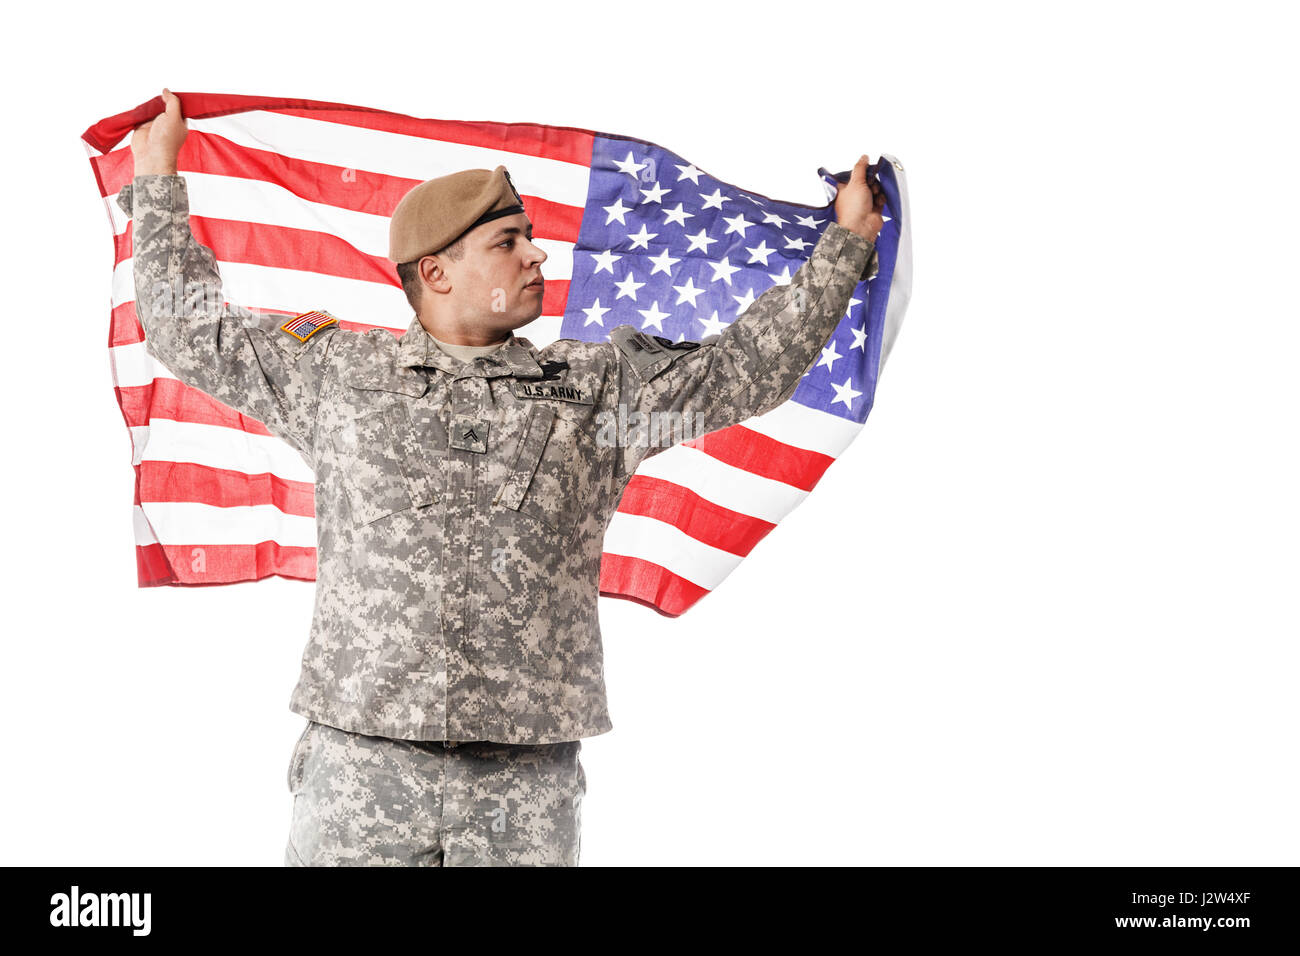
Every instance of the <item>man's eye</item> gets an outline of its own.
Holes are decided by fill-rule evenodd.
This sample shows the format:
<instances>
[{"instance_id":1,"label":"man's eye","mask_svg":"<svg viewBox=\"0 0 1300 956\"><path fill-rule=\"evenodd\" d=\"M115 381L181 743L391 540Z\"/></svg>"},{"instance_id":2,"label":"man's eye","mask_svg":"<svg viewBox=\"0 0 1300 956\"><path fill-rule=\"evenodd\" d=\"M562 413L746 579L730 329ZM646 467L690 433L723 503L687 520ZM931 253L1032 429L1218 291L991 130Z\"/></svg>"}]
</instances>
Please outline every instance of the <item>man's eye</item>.
<instances>
[{"instance_id":1,"label":"man's eye","mask_svg":"<svg viewBox=\"0 0 1300 956\"><path fill-rule=\"evenodd\" d=\"M508 239L498 244L504 246L509 246L513 244L513 239Z\"/></svg>"}]
</instances>

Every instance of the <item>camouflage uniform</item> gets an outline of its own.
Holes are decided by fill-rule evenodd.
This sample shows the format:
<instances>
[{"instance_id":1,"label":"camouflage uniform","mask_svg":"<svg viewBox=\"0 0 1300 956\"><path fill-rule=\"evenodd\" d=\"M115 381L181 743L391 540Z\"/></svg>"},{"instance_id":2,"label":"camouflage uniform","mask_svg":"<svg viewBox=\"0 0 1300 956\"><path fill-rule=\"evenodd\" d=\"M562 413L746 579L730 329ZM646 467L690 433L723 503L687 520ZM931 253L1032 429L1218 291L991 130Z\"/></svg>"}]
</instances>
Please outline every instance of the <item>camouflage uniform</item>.
<instances>
[{"instance_id":1,"label":"camouflage uniform","mask_svg":"<svg viewBox=\"0 0 1300 956\"><path fill-rule=\"evenodd\" d=\"M411 741L356 734L310 720L295 748L287 778L294 797L293 815L284 861L286 866L384 865L389 866L577 866L579 856L581 803L586 790L585 775L578 758L581 741L528 745L489 742L461 743L448 747L437 741Z\"/></svg>"},{"instance_id":2,"label":"camouflage uniform","mask_svg":"<svg viewBox=\"0 0 1300 956\"><path fill-rule=\"evenodd\" d=\"M187 187L180 175L142 175L122 191L118 203L132 215L137 312L146 332L146 349L180 379L259 421L299 451L314 470L318 563L313 620L290 710L332 728L401 741L488 741L525 745L570 742L609 731L597 605L600 562L605 528L639 462L666 446L636 425L639 413L681 412L698 433L723 428L776 407L791 395L842 317L856 284L877 269L873 243L832 221L790 283L769 289L720 334L678 344L622 324L603 342L562 339L540 350L514 333L499 350L463 363L440 349L415 317L400 339L382 329L361 333L330 325L300 340L277 328L283 317L254 317L223 305L215 257L190 234Z\"/></svg>"}]
</instances>

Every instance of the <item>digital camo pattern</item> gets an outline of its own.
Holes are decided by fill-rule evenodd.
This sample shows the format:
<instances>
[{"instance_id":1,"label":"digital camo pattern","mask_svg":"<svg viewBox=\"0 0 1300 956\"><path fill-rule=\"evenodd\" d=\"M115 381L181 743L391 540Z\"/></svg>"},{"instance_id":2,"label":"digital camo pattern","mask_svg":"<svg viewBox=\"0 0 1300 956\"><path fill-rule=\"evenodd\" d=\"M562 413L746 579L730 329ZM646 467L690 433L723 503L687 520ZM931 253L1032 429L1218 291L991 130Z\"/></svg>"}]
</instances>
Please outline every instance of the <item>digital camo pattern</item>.
<instances>
[{"instance_id":1,"label":"digital camo pattern","mask_svg":"<svg viewBox=\"0 0 1300 956\"><path fill-rule=\"evenodd\" d=\"M581 804L586 792L586 776L579 759L581 740L531 746L489 742L462 743L449 747L438 741L406 741L351 733L310 720L293 752L288 773L288 788L295 798L284 862L286 866L578 866L581 836Z\"/></svg>"},{"instance_id":2,"label":"digital camo pattern","mask_svg":"<svg viewBox=\"0 0 1300 956\"><path fill-rule=\"evenodd\" d=\"M787 400L836 327L869 263L873 243L832 222L789 284L771 287L723 331L696 343L671 343L622 325L604 342L562 339L540 350L513 333L501 349L463 364L440 349L415 317L400 339L381 328L362 333L330 326L299 342L277 328L282 317L249 322L222 304L216 260L189 232L187 187L181 176L138 176L120 201L133 212L137 309L150 351L179 379L258 419L297 448L314 469L318 568L311 632L289 707L305 717L352 732L410 740L483 740L535 744L575 740L609 731L598 613L599 571L605 528L640 460L663 449L632 428L633 443L610 439L609 419L667 409L701 417L711 431L762 413ZM197 308L175 309L157 289L195 284L212 289Z\"/></svg>"}]
</instances>

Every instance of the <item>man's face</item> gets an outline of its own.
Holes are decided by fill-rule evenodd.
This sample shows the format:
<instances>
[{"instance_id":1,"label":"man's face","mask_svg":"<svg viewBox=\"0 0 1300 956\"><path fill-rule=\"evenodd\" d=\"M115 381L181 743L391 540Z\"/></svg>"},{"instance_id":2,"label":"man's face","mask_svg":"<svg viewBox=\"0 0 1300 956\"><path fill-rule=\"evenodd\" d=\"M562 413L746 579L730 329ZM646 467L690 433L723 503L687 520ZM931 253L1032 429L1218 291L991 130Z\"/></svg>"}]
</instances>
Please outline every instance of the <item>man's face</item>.
<instances>
[{"instance_id":1,"label":"man's face","mask_svg":"<svg viewBox=\"0 0 1300 956\"><path fill-rule=\"evenodd\" d=\"M457 317L467 325L500 331L516 329L537 318L542 312L543 288L541 266L547 258L546 253L532 243L532 225L525 213L518 213L480 225L464 236L465 254L459 262L443 256L438 257L451 285L448 302L454 304Z\"/></svg>"}]
</instances>

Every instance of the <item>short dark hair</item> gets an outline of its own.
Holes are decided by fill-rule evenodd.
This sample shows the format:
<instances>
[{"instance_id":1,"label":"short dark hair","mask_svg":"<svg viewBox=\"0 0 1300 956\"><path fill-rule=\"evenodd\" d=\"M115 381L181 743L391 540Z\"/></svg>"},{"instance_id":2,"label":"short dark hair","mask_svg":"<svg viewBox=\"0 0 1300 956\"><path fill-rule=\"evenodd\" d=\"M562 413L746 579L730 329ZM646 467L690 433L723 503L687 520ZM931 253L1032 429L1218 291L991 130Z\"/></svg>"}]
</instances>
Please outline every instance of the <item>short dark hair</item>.
<instances>
[{"instance_id":1,"label":"short dark hair","mask_svg":"<svg viewBox=\"0 0 1300 956\"><path fill-rule=\"evenodd\" d=\"M419 259L397 264L396 270L404 292L412 308L418 311L419 303L422 287L418 267ZM464 258L466 251L463 236L433 254L444 255L454 261L460 261Z\"/></svg>"}]
</instances>

